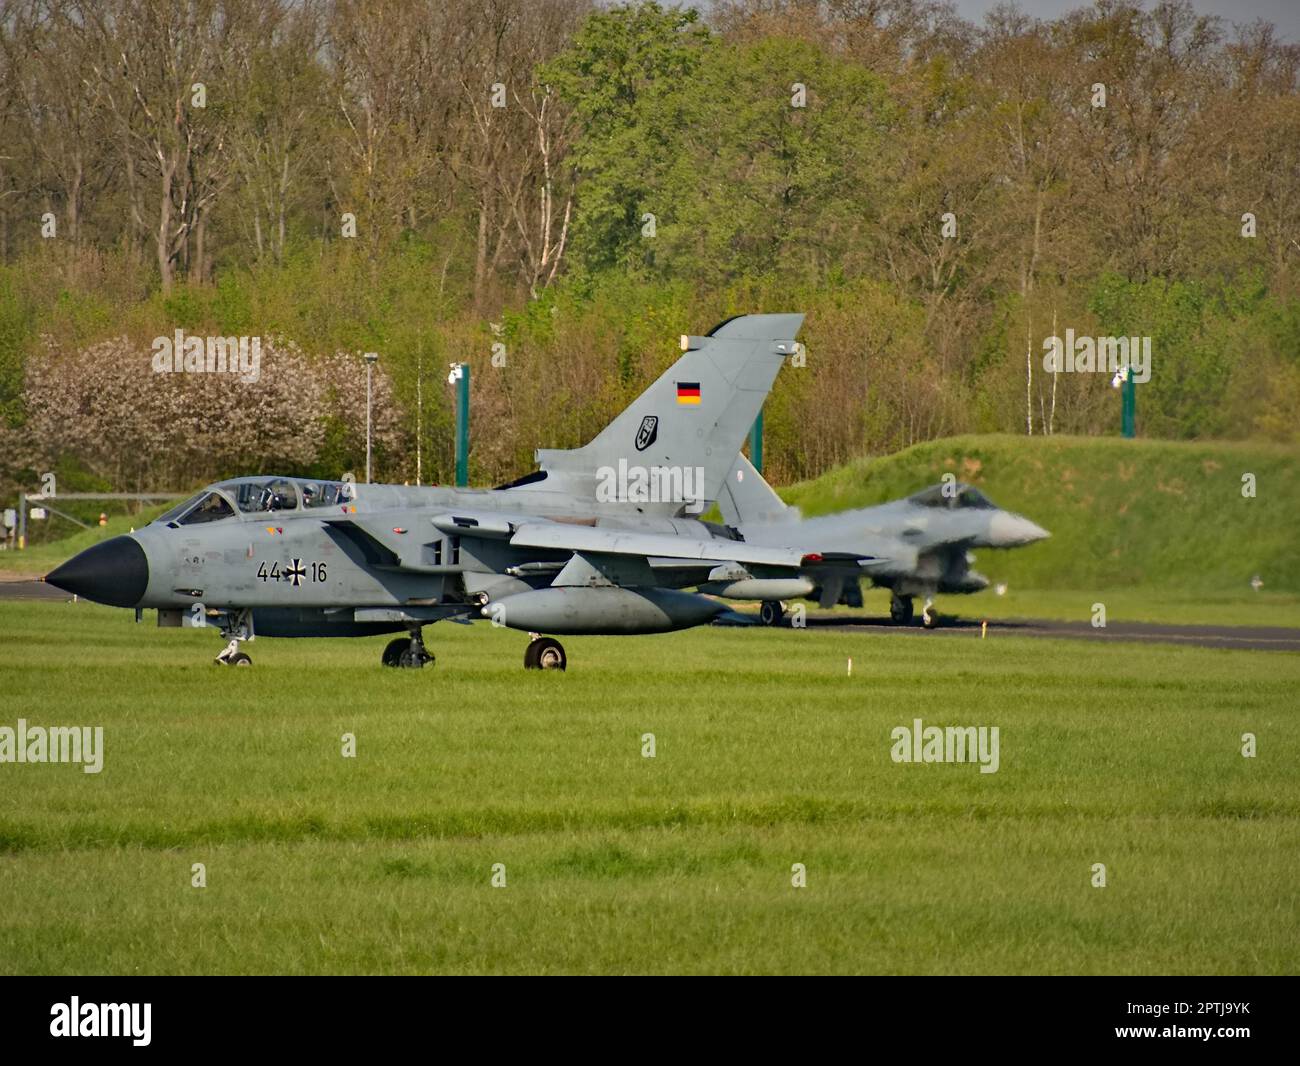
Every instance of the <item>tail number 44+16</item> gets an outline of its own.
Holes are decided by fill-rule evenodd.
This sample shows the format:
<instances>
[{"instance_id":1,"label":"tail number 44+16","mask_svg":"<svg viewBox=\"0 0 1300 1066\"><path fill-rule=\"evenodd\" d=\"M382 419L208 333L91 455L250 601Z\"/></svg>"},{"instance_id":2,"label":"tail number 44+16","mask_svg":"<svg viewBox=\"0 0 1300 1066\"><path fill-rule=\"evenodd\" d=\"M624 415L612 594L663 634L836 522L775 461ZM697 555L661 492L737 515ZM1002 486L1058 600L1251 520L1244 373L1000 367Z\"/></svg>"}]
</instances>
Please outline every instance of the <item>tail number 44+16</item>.
<instances>
[{"instance_id":1,"label":"tail number 44+16","mask_svg":"<svg viewBox=\"0 0 1300 1066\"><path fill-rule=\"evenodd\" d=\"M314 561L305 563L300 558L294 558L282 567L278 561L273 561L268 570L268 564L263 560L258 567L257 577L264 581L288 581L296 588L305 583L324 583L327 579L326 563Z\"/></svg>"}]
</instances>

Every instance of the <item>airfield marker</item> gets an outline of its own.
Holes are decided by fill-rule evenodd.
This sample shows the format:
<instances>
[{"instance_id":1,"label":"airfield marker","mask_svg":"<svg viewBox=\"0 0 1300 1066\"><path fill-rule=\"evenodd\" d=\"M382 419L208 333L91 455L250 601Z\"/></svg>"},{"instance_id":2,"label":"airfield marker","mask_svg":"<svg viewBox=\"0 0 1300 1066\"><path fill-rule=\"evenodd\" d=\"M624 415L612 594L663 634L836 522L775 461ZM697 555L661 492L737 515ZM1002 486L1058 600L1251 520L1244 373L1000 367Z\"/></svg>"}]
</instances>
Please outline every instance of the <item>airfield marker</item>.
<instances>
[{"instance_id":1,"label":"airfield marker","mask_svg":"<svg viewBox=\"0 0 1300 1066\"><path fill-rule=\"evenodd\" d=\"M852 659L850 656L847 661L847 676L851 677L852 673Z\"/></svg>"},{"instance_id":2,"label":"airfield marker","mask_svg":"<svg viewBox=\"0 0 1300 1066\"><path fill-rule=\"evenodd\" d=\"M988 620L982 620L981 625L981 639L985 639L987 632L988 624Z\"/></svg>"}]
</instances>

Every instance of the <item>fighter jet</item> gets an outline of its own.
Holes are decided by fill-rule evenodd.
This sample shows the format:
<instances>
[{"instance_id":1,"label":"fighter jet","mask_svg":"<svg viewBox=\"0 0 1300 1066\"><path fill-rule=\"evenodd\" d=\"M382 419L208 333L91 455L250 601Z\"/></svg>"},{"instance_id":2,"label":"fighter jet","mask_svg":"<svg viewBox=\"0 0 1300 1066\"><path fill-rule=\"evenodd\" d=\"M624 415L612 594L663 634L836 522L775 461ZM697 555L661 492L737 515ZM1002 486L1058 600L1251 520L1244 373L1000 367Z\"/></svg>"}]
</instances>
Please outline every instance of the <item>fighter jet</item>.
<instances>
[{"instance_id":1,"label":"fighter jet","mask_svg":"<svg viewBox=\"0 0 1300 1066\"><path fill-rule=\"evenodd\" d=\"M384 665L415 668L434 661L423 640L423 627L440 620L480 618L534 635L523 657L528 668L565 669L567 653L553 635L657 633L705 624L730 610L723 602L683 589L712 574L743 567L767 578L815 578L824 561L800 550L746 544L734 530L694 518L719 494L730 465L795 341L802 314L736 316L703 335L682 337L683 356L587 446L571 450L538 450L538 471L495 489L420 487L260 476L238 478L210 485L139 531L108 540L84 551L46 576L46 582L105 605L157 610L160 627L213 626L227 642L216 661L246 667L252 660L240 646L256 637L358 636L407 631L383 651Z\"/></svg>"},{"instance_id":2,"label":"fighter jet","mask_svg":"<svg viewBox=\"0 0 1300 1066\"><path fill-rule=\"evenodd\" d=\"M868 577L875 586L891 589L891 619L905 625L914 618L913 596L924 596L923 624L934 625L933 598L938 593L974 593L987 587L989 579L970 569L972 548L1014 548L1048 538L1048 532L1020 515L999 508L975 487L954 480L929 487L908 497L876 506L809 518L784 503L743 455L737 456L717 504L726 520L748 544L816 552L823 556L823 582L814 587L811 572L769 585L740 576L731 584L707 583L700 589L732 599L761 600L760 616L765 624L776 625L783 616L782 600L799 597L815 598L824 609L841 602L862 606L859 578ZM880 557L866 570L852 561L865 553ZM836 552L847 557L836 564Z\"/></svg>"}]
</instances>

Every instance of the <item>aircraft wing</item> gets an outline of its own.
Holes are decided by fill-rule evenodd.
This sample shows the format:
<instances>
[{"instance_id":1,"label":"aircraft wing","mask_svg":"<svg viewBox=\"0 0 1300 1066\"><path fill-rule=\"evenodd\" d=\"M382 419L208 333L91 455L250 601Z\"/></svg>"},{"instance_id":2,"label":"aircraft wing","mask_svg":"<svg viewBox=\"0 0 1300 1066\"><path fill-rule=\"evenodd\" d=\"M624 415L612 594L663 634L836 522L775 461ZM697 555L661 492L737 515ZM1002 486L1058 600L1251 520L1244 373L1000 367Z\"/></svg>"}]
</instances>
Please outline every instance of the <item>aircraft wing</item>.
<instances>
[{"instance_id":1,"label":"aircraft wing","mask_svg":"<svg viewBox=\"0 0 1300 1066\"><path fill-rule=\"evenodd\" d=\"M758 545L743 541L649 532L491 513L459 512L434 516L430 525L439 531L508 542L512 547L620 557L653 562L653 568L730 563L781 571L815 571L828 567L856 567L871 569L890 561L867 555L841 552L818 554L791 547ZM361 546L368 563L378 569L421 571L433 569L421 556L422 537L415 531L421 522L430 522L430 518L411 514L395 525L395 516L359 516L328 520L327 526Z\"/></svg>"}]
</instances>

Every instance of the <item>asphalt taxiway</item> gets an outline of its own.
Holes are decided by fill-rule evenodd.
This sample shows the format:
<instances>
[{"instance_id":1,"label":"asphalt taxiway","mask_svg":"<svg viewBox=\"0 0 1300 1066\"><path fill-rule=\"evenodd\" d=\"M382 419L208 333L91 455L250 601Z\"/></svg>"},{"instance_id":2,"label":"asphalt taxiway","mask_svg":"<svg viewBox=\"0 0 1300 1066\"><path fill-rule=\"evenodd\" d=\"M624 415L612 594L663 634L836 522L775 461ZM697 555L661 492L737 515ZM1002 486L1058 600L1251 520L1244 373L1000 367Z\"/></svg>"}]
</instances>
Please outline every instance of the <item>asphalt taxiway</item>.
<instances>
[{"instance_id":1,"label":"asphalt taxiway","mask_svg":"<svg viewBox=\"0 0 1300 1066\"><path fill-rule=\"evenodd\" d=\"M1075 639L1119 643L1168 643L1217 648L1300 652L1300 628L1211 625L1180 625L1110 620L1105 627L1093 627L1090 622L1035 619L999 619L988 621L987 638L1002 635ZM932 637L946 635L981 639L982 621L965 618L941 617L937 627L926 629L918 621L906 626L897 625L887 618L831 614L807 615L807 627L833 631L879 631L883 633Z\"/></svg>"},{"instance_id":2,"label":"asphalt taxiway","mask_svg":"<svg viewBox=\"0 0 1300 1066\"><path fill-rule=\"evenodd\" d=\"M1104 628L1094 628L1089 622L1034 619L1001 619L988 621L987 638L1002 635L1075 639L1119 643L1170 643L1214 648L1300 652L1300 628L1211 625L1176 625L1157 623L1110 621ZM918 621L903 627L884 617L832 613L809 613L806 618L808 629L934 637L963 637L981 639L982 621L966 618L941 617L939 626L927 630ZM70 600L68 594L33 577L25 576L0 576L0 600ZM788 616L782 625L788 627L791 621Z\"/></svg>"}]
</instances>

